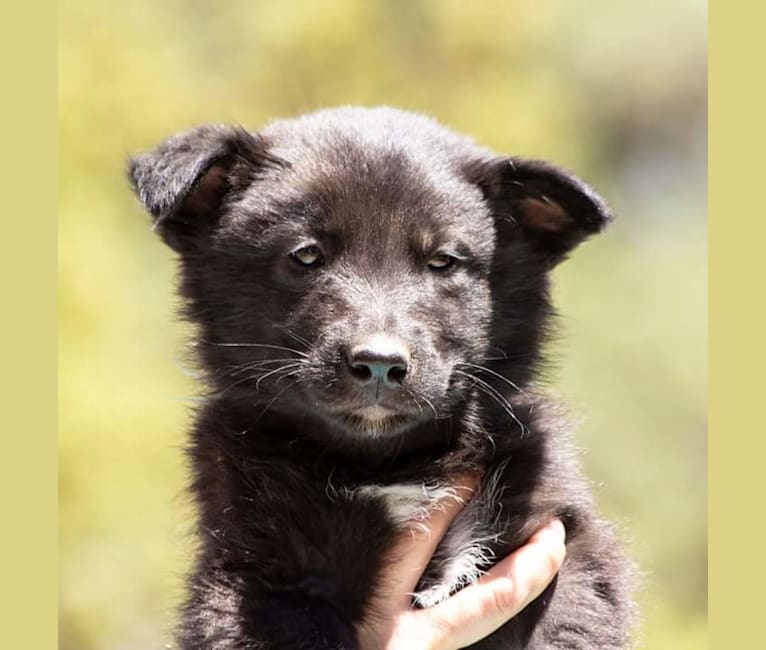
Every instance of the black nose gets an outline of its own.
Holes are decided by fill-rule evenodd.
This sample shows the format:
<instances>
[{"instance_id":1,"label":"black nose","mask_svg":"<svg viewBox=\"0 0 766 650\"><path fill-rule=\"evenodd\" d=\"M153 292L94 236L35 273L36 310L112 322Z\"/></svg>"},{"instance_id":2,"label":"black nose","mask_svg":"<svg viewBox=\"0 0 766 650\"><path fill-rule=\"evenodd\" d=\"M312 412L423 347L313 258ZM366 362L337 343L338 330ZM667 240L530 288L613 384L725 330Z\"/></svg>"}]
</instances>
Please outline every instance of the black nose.
<instances>
[{"instance_id":1,"label":"black nose","mask_svg":"<svg viewBox=\"0 0 766 650\"><path fill-rule=\"evenodd\" d=\"M408 369L409 355L407 348L398 340L387 336L379 335L355 341L349 348L346 356L350 374L359 385L373 387L381 385L390 390L395 390L400 387L406 375Z\"/></svg>"}]
</instances>

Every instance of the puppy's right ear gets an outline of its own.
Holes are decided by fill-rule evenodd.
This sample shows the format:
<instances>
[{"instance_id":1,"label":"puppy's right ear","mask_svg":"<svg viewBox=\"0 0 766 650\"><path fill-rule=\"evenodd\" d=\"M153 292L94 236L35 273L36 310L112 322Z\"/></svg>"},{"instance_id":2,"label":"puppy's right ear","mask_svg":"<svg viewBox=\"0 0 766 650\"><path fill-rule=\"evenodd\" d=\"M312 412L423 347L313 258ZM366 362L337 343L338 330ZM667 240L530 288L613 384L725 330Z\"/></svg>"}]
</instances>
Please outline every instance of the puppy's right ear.
<instances>
[{"instance_id":1,"label":"puppy's right ear","mask_svg":"<svg viewBox=\"0 0 766 650\"><path fill-rule=\"evenodd\" d=\"M215 225L225 198L230 192L244 189L253 181L259 170L268 165L277 165L281 162L269 154L262 139L240 128L217 125L205 125L172 137L150 152L136 156L129 161L129 176L137 196L154 219L154 227L170 247L179 252L189 251Z\"/></svg>"}]
</instances>

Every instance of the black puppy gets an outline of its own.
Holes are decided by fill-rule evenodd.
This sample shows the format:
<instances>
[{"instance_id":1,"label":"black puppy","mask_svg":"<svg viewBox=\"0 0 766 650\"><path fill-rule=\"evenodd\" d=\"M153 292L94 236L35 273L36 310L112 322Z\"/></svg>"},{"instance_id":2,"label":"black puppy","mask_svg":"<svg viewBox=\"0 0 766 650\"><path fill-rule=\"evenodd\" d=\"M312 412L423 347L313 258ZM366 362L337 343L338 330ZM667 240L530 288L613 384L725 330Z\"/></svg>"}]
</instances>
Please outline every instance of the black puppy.
<instances>
[{"instance_id":1,"label":"black puppy","mask_svg":"<svg viewBox=\"0 0 766 650\"><path fill-rule=\"evenodd\" d=\"M455 474L482 470L482 487L456 519L421 580L414 605L430 606L474 580L493 563L518 547L551 517L561 517L567 529L567 558L556 580L534 603L475 648L627 648L632 608L627 586L629 569L608 526L598 519L566 434L532 388L550 318L549 271L584 239L600 230L611 218L602 200L583 182L546 163L492 154L424 117L390 109L341 108L274 123L257 134L224 126L204 126L174 137L130 162L130 179L162 238L180 255L185 316L199 326L198 352L209 390L192 432L193 491L199 504L201 546L179 634L183 649L357 649L356 630L363 625L398 528L420 518L434 499L443 498Z\"/></svg>"}]
</instances>

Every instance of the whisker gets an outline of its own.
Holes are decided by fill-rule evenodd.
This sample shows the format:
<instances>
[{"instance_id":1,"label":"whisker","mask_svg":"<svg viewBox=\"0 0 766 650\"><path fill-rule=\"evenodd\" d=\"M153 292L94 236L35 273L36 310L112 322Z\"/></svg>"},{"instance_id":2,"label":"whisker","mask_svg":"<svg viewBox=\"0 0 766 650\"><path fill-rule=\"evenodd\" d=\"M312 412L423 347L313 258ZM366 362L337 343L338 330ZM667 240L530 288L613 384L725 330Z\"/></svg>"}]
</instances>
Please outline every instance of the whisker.
<instances>
[{"instance_id":1,"label":"whisker","mask_svg":"<svg viewBox=\"0 0 766 650\"><path fill-rule=\"evenodd\" d=\"M434 418L438 420L439 418L438 412L432 402L427 398L421 395L421 399L429 406L433 413L434 414Z\"/></svg>"},{"instance_id":2,"label":"whisker","mask_svg":"<svg viewBox=\"0 0 766 650\"><path fill-rule=\"evenodd\" d=\"M505 382L521 394L528 398L530 397L522 388L503 375L484 366L467 362L463 362L458 365L472 367L496 377Z\"/></svg>"},{"instance_id":3,"label":"whisker","mask_svg":"<svg viewBox=\"0 0 766 650\"><path fill-rule=\"evenodd\" d=\"M257 379L255 388L258 390L262 381L271 376L289 368L293 368L297 366L301 366L303 362L296 362L284 365L272 370L261 376Z\"/></svg>"},{"instance_id":4,"label":"whisker","mask_svg":"<svg viewBox=\"0 0 766 650\"><path fill-rule=\"evenodd\" d=\"M204 344L225 347L254 347L268 349L272 349L288 351L306 358L309 358L306 353L296 349L272 344L250 343L222 343L207 341L202 341Z\"/></svg>"},{"instance_id":5,"label":"whisker","mask_svg":"<svg viewBox=\"0 0 766 650\"><path fill-rule=\"evenodd\" d=\"M294 380L287 385L274 396L266 405L264 409L260 413L255 420L256 424L265 414L271 407L279 398L283 393L296 384L298 380Z\"/></svg>"},{"instance_id":6,"label":"whisker","mask_svg":"<svg viewBox=\"0 0 766 650\"><path fill-rule=\"evenodd\" d=\"M294 376L300 373L302 369L300 368L297 369L283 375L276 379L274 383L275 385L279 383L283 380L289 377Z\"/></svg>"},{"instance_id":7,"label":"whisker","mask_svg":"<svg viewBox=\"0 0 766 650\"><path fill-rule=\"evenodd\" d=\"M515 414L509 401L495 388L483 380L467 372L455 368L455 372L469 378L476 383L477 387L481 389L486 394L494 399L520 427L522 436L526 433L526 428Z\"/></svg>"},{"instance_id":8,"label":"whisker","mask_svg":"<svg viewBox=\"0 0 766 650\"><path fill-rule=\"evenodd\" d=\"M271 322L273 326L281 330L296 341L307 347L307 349L311 349L311 343L306 339L298 335L291 330L285 326L275 322Z\"/></svg>"},{"instance_id":9,"label":"whisker","mask_svg":"<svg viewBox=\"0 0 766 650\"><path fill-rule=\"evenodd\" d=\"M270 370L264 374L260 373L250 374L239 379L233 383L226 386L218 393L221 395L235 387L243 383L254 380L257 380L256 385L256 390L258 390L261 382L267 377L283 370L297 366L302 366L303 362L304 361L298 360L289 364L285 364L276 369Z\"/></svg>"},{"instance_id":10,"label":"whisker","mask_svg":"<svg viewBox=\"0 0 766 650\"><path fill-rule=\"evenodd\" d=\"M294 357L289 358L267 359L255 361L253 362L234 366L222 373L221 376L235 376L244 372L261 368L274 363L282 363L290 361L295 361L304 362L298 360Z\"/></svg>"}]
</instances>

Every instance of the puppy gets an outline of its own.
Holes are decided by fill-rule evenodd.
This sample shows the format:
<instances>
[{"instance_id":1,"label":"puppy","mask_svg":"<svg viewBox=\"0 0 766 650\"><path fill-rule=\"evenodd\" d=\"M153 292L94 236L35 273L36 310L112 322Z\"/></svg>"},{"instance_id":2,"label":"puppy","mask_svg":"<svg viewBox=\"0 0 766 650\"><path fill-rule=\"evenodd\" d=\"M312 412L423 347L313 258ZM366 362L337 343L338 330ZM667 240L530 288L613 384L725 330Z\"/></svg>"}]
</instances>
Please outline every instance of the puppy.
<instances>
[{"instance_id":1,"label":"puppy","mask_svg":"<svg viewBox=\"0 0 766 650\"><path fill-rule=\"evenodd\" d=\"M552 517L562 518L567 531L567 557L555 581L524 611L473 648L595 649L628 648L632 608L628 586L629 568L607 524L598 519L563 426L533 388L552 314L548 274L578 243L601 230L611 218L605 203L583 182L548 163L492 154L425 117L389 108L339 108L271 124L258 133L227 126L203 126L174 137L130 162L130 178L159 235L179 255L184 316L198 326L197 350L208 388L191 434L192 490L198 503L200 547L179 631L182 649L357 649L357 630L375 613L369 610L395 537L449 491L454 476L469 471L482 471L482 486L445 535L418 587L413 606L429 606L444 600L519 546Z\"/></svg>"}]
</instances>

